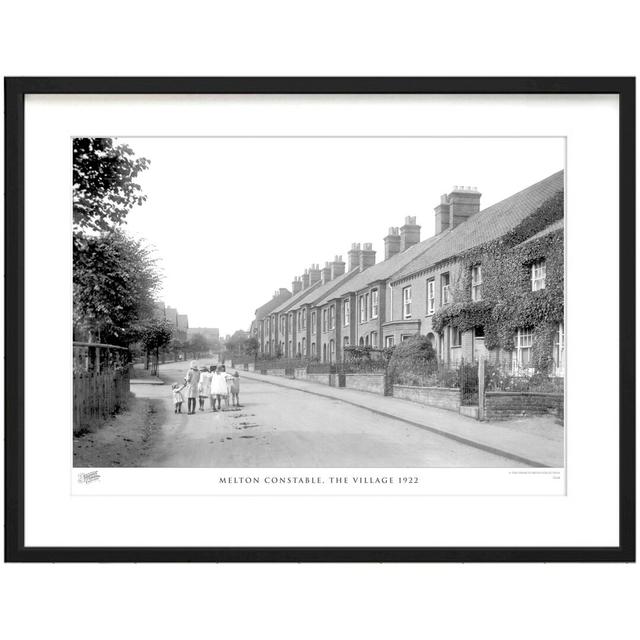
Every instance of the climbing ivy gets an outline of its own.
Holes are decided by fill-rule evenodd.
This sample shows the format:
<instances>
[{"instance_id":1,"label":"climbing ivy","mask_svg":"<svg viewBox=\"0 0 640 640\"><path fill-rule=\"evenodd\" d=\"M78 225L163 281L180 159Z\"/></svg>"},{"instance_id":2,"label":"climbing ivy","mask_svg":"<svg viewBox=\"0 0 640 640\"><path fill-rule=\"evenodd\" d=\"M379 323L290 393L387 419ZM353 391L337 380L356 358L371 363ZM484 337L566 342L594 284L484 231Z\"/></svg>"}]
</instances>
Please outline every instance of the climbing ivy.
<instances>
[{"instance_id":1,"label":"climbing ivy","mask_svg":"<svg viewBox=\"0 0 640 640\"><path fill-rule=\"evenodd\" d=\"M452 303L442 307L434 314L431 326L440 333L446 325L464 331L480 326L484 327L486 349L502 348L509 351L514 350L514 338L517 328L533 328L533 360L537 370L548 370L552 362L553 339L557 323L562 321L564 314L564 234L562 228L536 238L529 239L563 217L563 193L557 193L506 235L465 252L458 257L461 264L457 281L452 284ZM546 264L546 288L538 291L531 291L531 265L542 258ZM482 265L483 297L481 301L471 301L471 268L478 264Z\"/></svg>"}]
</instances>

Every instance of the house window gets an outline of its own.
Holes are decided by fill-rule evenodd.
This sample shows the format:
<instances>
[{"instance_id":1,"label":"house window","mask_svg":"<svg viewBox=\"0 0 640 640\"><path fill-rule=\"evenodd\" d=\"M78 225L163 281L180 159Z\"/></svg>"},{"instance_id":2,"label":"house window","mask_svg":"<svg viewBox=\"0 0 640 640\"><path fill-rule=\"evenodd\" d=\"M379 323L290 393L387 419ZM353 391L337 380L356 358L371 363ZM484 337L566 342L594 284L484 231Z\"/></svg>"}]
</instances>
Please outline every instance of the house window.
<instances>
[{"instance_id":1,"label":"house window","mask_svg":"<svg viewBox=\"0 0 640 640\"><path fill-rule=\"evenodd\" d=\"M322 312L322 332L326 332L327 330L327 310L325 307Z\"/></svg>"},{"instance_id":2,"label":"house window","mask_svg":"<svg viewBox=\"0 0 640 640\"><path fill-rule=\"evenodd\" d=\"M368 333L365 337L365 346L370 346L370 341Z\"/></svg>"},{"instance_id":3,"label":"house window","mask_svg":"<svg viewBox=\"0 0 640 640\"><path fill-rule=\"evenodd\" d=\"M302 356L306 356L306 339L304 336L302 339Z\"/></svg>"},{"instance_id":4,"label":"house window","mask_svg":"<svg viewBox=\"0 0 640 640\"><path fill-rule=\"evenodd\" d=\"M307 308L302 311L302 329L306 329L307 312Z\"/></svg>"},{"instance_id":5,"label":"house window","mask_svg":"<svg viewBox=\"0 0 640 640\"><path fill-rule=\"evenodd\" d=\"M532 328L522 328L517 330L516 339L516 348L514 364L514 368L517 370L528 370L531 366L531 361L533 337Z\"/></svg>"},{"instance_id":6,"label":"house window","mask_svg":"<svg viewBox=\"0 0 640 640\"><path fill-rule=\"evenodd\" d=\"M343 302L343 318L344 326L349 326L350 324L350 299L345 299Z\"/></svg>"},{"instance_id":7,"label":"house window","mask_svg":"<svg viewBox=\"0 0 640 640\"><path fill-rule=\"evenodd\" d=\"M385 341L385 346L386 348L390 348L394 346L394 336L386 336Z\"/></svg>"},{"instance_id":8,"label":"house window","mask_svg":"<svg viewBox=\"0 0 640 640\"><path fill-rule=\"evenodd\" d=\"M371 335L371 345L373 348L377 348L378 344L378 336L377 332L372 332Z\"/></svg>"},{"instance_id":9,"label":"house window","mask_svg":"<svg viewBox=\"0 0 640 640\"><path fill-rule=\"evenodd\" d=\"M315 357L316 355L316 344L317 343L313 342L311 344L311 353L312 357Z\"/></svg>"},{"instance_id":10,"label":"house window","mask_svg":"<svg viewBox=\"0 0 640 640\"><path fill-rule=\"evenodd\" d=\"M293 330L293 314L289 314L289 331L292 332Z\"/></svg>"},{"instance_id":11,"label":"house window","mask_svg":"<svg viewBox=\"0 0 640 640\"><path fill-rule=\"evenodd\" d=\"M471 268L471 297L473 301L478 301L482 300L482 269L481 265L477 265Z\"/></svg>"},{"instance_id":12,"label":"house window","mask_svg":"<svg viewBox=\"0 0 640 640\"><path fill-rule=\"evenodd\" d=\"M302 312L300 311L298 312L297 313L297 329L300 331L302 327Z\"/></svg>"},{"instance_id":13,"label":"house window","mask_svg":"<svg viewBox=\"0 0 640 640\"><path fill-rule=\"evenodd\" d=\"M456 328L451 328L451 347L460 347L462 344L462 331Z\"/></svg>"},{"instance_id":14,"label":"house window","mask_svg":"<svg viewBox=\"0 0 640 640\"><path fill-rule=\"evenodd\" d=\"M553 355L555 375L558 376L564 376L565 340L564 328L563 323L560 323L554 338L554 348Z\"/></svg>"},{"instance_id":15,"label":"house window","mask_svg":"<svg viewBox=\"0 0 640 640\"><path fill-rule=\"evenodd\" d=\"M335 305L331 305L329 309L329 330L334 330L335 328Z\"/></svg>"},{"instance_id":16,"label":"house window","mask_svg":"<svg viewBox=\"0 0 640 640\"><path fill-rule=\"evenodd\" d=\"M292 340L289 340L288 342L287 355L288 357L292 357Z\"/></svg>"},{"instance_id":17,"label":"house window","mask_svg":"<svg viewBox=\"0 0 640 640\"><path fill-rule=\"evenodd\" d=\"M345 348L349 346L349 337L344 337L343 340L343 348Z\"/></svg>"},{"instance_id":18,"label":"house window","mask_svg":"<svg viewBox=\"0 0 640 640\"><path fill-rule=\"evenodd\" d=\"M475 338L480 338L484 339L485 335L484 328L485 327L481 325L474 327L474 334Z\"/></svg>"},{"instance_id":19,"label":"house window","mask_svg":"<svg viewBox=\"0 0 640 640\"><path fill-rule=\"evenodd\" d=\"M371 316L370 301L370 297L369 293L365 293L365 321L367 321Z\"/></svg>"},{"instance_id":20,"label":"house window","mask_svg":"<svg viewBox=\"0 0 640 640\"><path fill-rule=\"evenodd\" d=\"M435 279L431 279L427 281L427 315L433 315L435 308Z\"/></svg>"},{"instance_id":21,"label":"house window","mask_svg":"<svg viewBox=\"0 0 640 640\"><path fill-rule=\"evenodd\" d=\"M450 280L450 273L445 273L441 275L442 302L443 305L451 303Z\"/></svg>"},{"instance_id":22,"label":"house window","mask_svg":"<svg viewBox=\"0 0 640 640\"><path fill-rule=\"evenodd\" d=\"M300 357L301 353L301 344L299 341L297 344L297 351L296 356L299 357Z\"/></svg>"},{"instance_id":23,"label":"house window","mask_svg":"<svg viewBox=\"0 0 640 640\"><path fill-rule=\"evenodd\" d=\"M401 341L403 342L408 340L411 339L412 336L407 334L401 336Z\"/></svg>"},{"instance_id":24,"label":"house window","mask_svg":"<svg viewBox=\"0 0 640 640\"><path fill-rule=\"evenodd\" d=\"M360 323L364 323L366 320L366 313L365 300L364 296L360 296L359 299L359 319Z\"/></svg>"},{"instance_id":25,"label":"house window","mask_svg":"<svg viewBox=\"0 0 640 640\"><path fill-rule=\"evenodd\" d=\"M379 308L379 299L378 290L374 289L371 293L371 318L378 318Z\"/></svg>"},{"instance_id":26,"label":"house window","mask_svg":"<svg viewBox=\"0 0 640 640\"><path fill-rule=\"evenodd\" d=\"M411 286L406 286L408 287L403 288L403 318L408 319L406 318L411 318L411 314L412 310L411 308L412 304L411 291Z\"/></svg>"},{"instance_id":27,"label":"house window","mask_svg":"<svg viewBox=\"0 0 640 640\"><path fill-rule=\"evenodd\" d=\"M335 341L332 339L329 344L329 353L330 361L331 363L335 362L335 353L336 355L335 346Z\"/></svg>"},{"instance_id":28,"label":"house window","mask_svg":"<svg viewBox=\"0 0 640 640\"><path fill-rule=\"evenodd\" d=\"M539 260L531 265L531 288L533 292L538 290L545 289L546 285L546 260Z\"/></svg>"},{"instance_id":29,"label":"house window","mask_svg":"<svg viewBox=\"0 0 640 640\"><path fill-rule=\"evenodd\" d=\"M312 333L315 334L316 330L316 311L312 312L311 317Z\"/></svg>"}]
</instances>

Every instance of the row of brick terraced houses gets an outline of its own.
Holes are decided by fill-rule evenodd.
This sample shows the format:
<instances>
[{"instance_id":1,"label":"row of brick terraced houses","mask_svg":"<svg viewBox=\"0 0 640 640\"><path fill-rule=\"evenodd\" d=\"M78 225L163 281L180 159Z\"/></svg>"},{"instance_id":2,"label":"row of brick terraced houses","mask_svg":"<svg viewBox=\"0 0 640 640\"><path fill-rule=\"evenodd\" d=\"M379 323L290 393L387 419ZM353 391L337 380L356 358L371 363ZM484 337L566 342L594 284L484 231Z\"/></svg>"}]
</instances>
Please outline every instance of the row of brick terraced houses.
<instances>
[{"instance_id":1,"label":"row of brick terraced houses","mask_svg":"<svg viewBox=\"0 0 640 640\"><path fill-rule=\"evenodd\" d=\"M481 195L476 188L454 187L435 208L436 234L420 241L420 227L413 216L406 217L403 227L391 227L384 241L384 259L378 263L371 244L352 244L345 262L339 254L322 268L314 263L300 276L294 278L291 290L280 288L271 300L256 310L252 331L264 356L304 357L325 362L341 362L346 346L390 347L416 334L426 335L444 362L474 359L481 355L526 366L531 356L535 326L514 327L513 347L486 349L484 327L479 325L461 330L451 324L434 327L434 318L444 307L455 311L454 288L462 283L469 289L467 296L473 304L483 300L483 280L490 276L481 262L471 263L465 258L474 250L513 234L513 229L531 230L530 236L517 238L520 244L551 234L563 236L564 214L563 210L564 172L561 171L481 211ZM535 261L521 266L528 271L527 284L532 294L552 285L563 287L563 268L548 269L544 255L537 255ZM564 321L556 320L551 348L555 372L562 375L564 368ZM549 203L555 200L562 209L553 218L548 219Z\"/></svg>"}]
</instances>

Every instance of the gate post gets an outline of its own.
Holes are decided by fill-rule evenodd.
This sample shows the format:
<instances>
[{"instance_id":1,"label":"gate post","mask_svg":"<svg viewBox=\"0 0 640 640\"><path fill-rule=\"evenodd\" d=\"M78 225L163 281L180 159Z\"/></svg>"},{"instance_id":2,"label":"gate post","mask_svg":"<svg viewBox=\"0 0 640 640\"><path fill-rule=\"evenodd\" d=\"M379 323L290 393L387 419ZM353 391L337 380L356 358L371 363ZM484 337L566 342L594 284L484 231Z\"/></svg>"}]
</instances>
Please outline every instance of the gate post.
<instances>
[{"instance_id":1,"label":"gate post","mask_svg":"<svg viewBox=\"0 0 640 640\"><path fill-rule=\"evenodd\" d=\"M480 356L478 363L478 397L479 413L478 417L481 421L484 419L485 407L485 360L484 356Z\"/></svg>"}]
</instances>

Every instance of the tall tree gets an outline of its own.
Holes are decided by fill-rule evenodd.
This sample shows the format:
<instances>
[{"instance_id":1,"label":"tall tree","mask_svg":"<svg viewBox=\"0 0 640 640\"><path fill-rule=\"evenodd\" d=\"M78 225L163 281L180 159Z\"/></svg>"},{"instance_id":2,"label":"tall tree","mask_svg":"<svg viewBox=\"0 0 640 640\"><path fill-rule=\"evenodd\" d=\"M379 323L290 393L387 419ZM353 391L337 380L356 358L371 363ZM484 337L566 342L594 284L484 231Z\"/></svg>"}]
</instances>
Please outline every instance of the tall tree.
<instances>
[{"instance_id":1,"label":"tall tree","mask_svg":"<svg viewBox=\"0 0 640 640\"><path fill-rule=\"evenodd\" d=\"M73 138L73 218L74 242L82 242L85 233L107 231L123 223L127 214L134 205L142 205L146 198L139 185L135 181L141 172L147 169L150 163L148 159L135 157L133 150L126 144L115 144L113 138Z\"/></svg>"},{"instance_id":2,"label":"tall tree","mask_svg":"<svg viewBox=\"0 0 640 640\"><path fill-rule=\"evenodd\" d=\"M150 250L142 241L133 239L120 230L86 237L84 244L74 246L73 294L74 328L77 338L125 345L138 339L146 321L153 316L154 298L161 280L156 264Z\"/></svg>"},{"instance_id":3,"label":"tall tree","mask_svg":"<svg viewBox=\"0 0 640 640\"><path fill-rule=\"evenodd\" d=\"M147 354L147 368L150 354L154 356L152 371L152 375L157 375L160 349L164 348L171 342L172 336L172 328L166 321L154 320L148 322L141 330L140 341Z\"/></svg>"}]
</instances>

